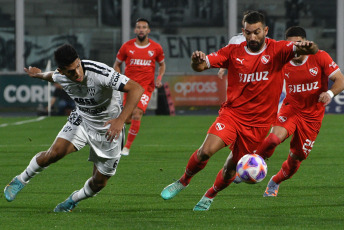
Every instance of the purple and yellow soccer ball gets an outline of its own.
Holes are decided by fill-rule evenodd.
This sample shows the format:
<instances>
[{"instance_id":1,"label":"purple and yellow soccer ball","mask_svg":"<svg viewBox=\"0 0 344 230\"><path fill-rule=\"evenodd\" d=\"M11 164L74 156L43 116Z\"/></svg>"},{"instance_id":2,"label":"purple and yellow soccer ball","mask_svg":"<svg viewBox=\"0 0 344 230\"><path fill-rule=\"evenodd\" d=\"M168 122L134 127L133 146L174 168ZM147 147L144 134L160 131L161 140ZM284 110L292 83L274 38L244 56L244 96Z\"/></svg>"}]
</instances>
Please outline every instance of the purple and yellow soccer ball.
<instances>
[{"instance_id":1,"label":"purple and yellow soccer ball","mask_svg":"<svg viewBox=\"0 0 344 230\"><path fill-rule=\"evenodd\" d=\"M256 154L246 154L238 161L236 169L237 172L239 177L245 182L251 184L259 183L260 182L266 177L267 173L267 165L263 158L260 156Z\"/></svg>"}]
</instances>

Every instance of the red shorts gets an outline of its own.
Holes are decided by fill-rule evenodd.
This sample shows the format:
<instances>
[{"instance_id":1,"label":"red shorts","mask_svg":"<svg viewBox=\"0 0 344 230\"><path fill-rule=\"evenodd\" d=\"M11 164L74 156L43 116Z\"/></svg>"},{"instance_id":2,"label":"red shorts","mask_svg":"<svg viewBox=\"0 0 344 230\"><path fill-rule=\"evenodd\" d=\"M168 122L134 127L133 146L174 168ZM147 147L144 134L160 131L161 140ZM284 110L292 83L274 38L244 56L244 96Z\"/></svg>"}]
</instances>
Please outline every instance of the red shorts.
<instances>
[{"instance_id":1,"label":"red shorts","mask_svg":"<svg viewBox=\"0 0 344 230\"><path fill-rule=\"evenodd\" d=\"M234 162L238 162L242 156L249 153L253 153L264 139L270 130L270 126L262 127L253 127L244 125L238 122L236 118L231 114L222 111L210 128L209 127L208 133L213 134L221 138L228 147L232 150Z\"/></svg>"},{"instance_id":2,"label":"red shorts","mask_svg":"<svg viewBox=\"0 0 344 230\"><path fill-rule=\"evenodd\" d=\"M295 112L291 105L283 105L280 110L277 117L278 118L273 126L280 126L285 128L288 132L288 137L293 134L290 144L290 152L302 159L306 159L311 151L314 144L316 138L320 130L322 122L320 120L319 122L309 121L306 120Z\"/></svg>"},{"instance_id":3,"label":"red shorts","mask_svg":"<svg viewBox=\"0 0 344 230\"><path fill-rule=\"evenodd\" d=\"M137 107L141 109L145 113L146 110L148 106L149 100L150 102L151 96L153 91L147 89L150 87L148 85L145 89L144 87L145 90L141 97L140 101L138 102ZM125 105L126 101L127 93L124 93L123 101L123 105Z\"/></svg>"}]
</instances>

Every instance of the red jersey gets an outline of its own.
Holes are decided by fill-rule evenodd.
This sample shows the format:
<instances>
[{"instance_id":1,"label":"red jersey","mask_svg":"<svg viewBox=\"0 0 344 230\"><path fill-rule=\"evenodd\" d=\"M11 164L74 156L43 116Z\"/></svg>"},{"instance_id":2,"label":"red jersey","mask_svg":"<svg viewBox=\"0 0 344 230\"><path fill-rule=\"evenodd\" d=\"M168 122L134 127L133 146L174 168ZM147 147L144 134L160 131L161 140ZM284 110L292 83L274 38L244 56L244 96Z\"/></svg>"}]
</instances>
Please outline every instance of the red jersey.
<instances>
[{"instance_id":1,"label":"red jersey","mask_svg":"<svg viewBox=\"0 0 344 230\"><path fill-rule=\"evenodd\" d=\"M325 112L324 104L318 101L320 94L328 90L328 79L338 71L340 71L338 66L332 59L327 52L320 50L314 55L309 55L301 64L297 65L291 61L283 67L283 72L285 77L287 94L284 100L284 104L288 103L292 105L294 110L302 117L311 121L321 121Z\"/></svg>"},{"instance_id":2,"label":"red jersey","mask_svg":"<svg viewBox=\"0 0 344 230\"><path fill-rule=\"evenodd\" d=\"M155 66L155 62L162 63L164 60L164 55L162 47L158 43L153 41L154 40L149 39L149 43L145 46L140 46L135 43L136 39L132 39L125 43L124 43L118 52L116 58L120 62L125 61L126 66L125 69L125 75L131 79L139 83L143 87L147 86L153 90L154 88L154 80Z\"/></svg>"},{"instance_id":3,"label":"red jersey","mask_svg":"<svg viewBox=\"0 0 344 230\"><path fill-rule=\"evenodd\" d=\"M229 68L228 75L227 98L226 102L222 104L221 109L226 108L227 111L237 118L240 123L250 126L261 127L269 126L275 121L279 100L283 85L282 67L295 56L293 42L281 41L277 41L266 38L265 43L265 47L258 53L253 53L248 50L246 41L238 45L228 45L218 51L207 56L208 67L221 68Z\"/></svg>"}]
</instances>

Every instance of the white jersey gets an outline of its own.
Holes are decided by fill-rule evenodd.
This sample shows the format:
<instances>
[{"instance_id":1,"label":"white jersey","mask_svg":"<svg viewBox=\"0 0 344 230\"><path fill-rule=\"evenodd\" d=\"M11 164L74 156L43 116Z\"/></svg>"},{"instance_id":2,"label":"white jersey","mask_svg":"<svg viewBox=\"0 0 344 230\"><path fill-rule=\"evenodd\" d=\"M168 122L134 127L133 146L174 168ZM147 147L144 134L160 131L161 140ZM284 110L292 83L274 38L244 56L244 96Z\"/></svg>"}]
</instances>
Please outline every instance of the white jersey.
<instances>
[{"instance_id":1,"label":"white jersey","mask_svg":"<svg viewBox=\"0 0 344 230\"><path fill-rule=\"evenodd\" d=\"M240 44L245 41L246 41L246 39L244 35L242 34L244 33L239 33L241 34L238 34L232 37L229 41L228 45L231 44Z\"/></svg>"},{"instance_id":2,"label":"white jersey","mask_svg":"<svg viewBox=\"0 0 344 230\"><path fill-rule=\"evenodd\" d=\"M75 101L78 114L82 116L83 119L91 123L102 124L111 119L118 117L121 112L122 106L120 91L122 90L124 86L129 80L126 76L117 72L111 67L99 62L87 60L82 60L81 64L84 71L84 78L83 82L79 83L74 82L57 71L53 75L53 80L61 85L70 97Z\"/></svg>"},{"instance_id":3,"label":"white jersey","mask_svg":"<svg viewBox=\"0 0 344 230\"><path fill-rule=\"evenodd\" d=\"M57 136L71 141L78 150L88 143L91 147L93 152L100 157L108 159L118 157L120 153L124 136L123 131L118 139L108 143L105 135L110 125L104 127L105 122L118 117L122 110L122 102L120 92L129 80L129 78L117 72L112 68L105 64L98 62L87 60L82 60L81 64L84 71L84 80L80 83L73 82L68 78L57 71L53 74L53 80L61 85L66 92L76 102L76 111L71 112L67 123Z\"/></svg>"}]
</instances>

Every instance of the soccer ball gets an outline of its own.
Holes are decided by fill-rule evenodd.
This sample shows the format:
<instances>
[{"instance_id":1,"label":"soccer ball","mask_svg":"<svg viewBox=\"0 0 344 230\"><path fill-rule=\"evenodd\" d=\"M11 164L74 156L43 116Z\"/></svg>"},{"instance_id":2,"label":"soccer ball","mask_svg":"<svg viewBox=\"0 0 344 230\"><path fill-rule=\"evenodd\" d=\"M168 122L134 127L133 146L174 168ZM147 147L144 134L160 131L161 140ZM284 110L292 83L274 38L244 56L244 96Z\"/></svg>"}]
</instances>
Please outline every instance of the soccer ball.
<instances>
[{"instance_id":1,"label":"soccer ball","mask_svg":"<svg viewBox=\"0 0 344 230\"><path fill-rule=\"evenodd\" d=\"M260 182L266 177L267 173L267 165L263 158L260 156L256 154L246 154L238 161L237 165L236 170L240 178L245 182L251 184L259 183Z\"/></svg>"}]
</instances>

